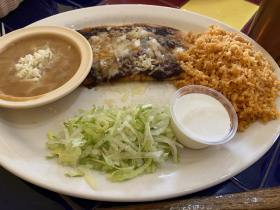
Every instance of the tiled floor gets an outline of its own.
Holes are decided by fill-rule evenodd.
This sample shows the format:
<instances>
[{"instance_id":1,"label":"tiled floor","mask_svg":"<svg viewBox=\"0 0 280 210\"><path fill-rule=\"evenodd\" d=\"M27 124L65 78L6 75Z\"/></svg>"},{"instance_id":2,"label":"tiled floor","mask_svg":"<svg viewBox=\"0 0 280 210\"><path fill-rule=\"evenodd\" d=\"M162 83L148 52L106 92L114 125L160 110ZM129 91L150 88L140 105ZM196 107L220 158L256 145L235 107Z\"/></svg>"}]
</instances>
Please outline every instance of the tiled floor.
<instances>
[{"instance_id":1,"label":"tiled floor","mask_svg":"<svg viewBox=\"0 0 280 210\"><path fill-rule=\"evenodd\" d=\"M19 209L29 209L27 210L38 209L42 210L45 209L60 210L64 209L68 210L73 209L93 209L98 206L104 208L108 208L116 206L131 205L131 203L119 203L94 201L76 198L52 192L26 182L13 175L4 169L0 167L0 199L1 209L10 209L14 210ZM280 139L279 137L273 146L263 157L250 167L245 170L231 179L213 187L203 191L175 199L191 198L205 196L217 195L243 192L255 189L280 186ZM97 0L93 1L86 1L84 6L92 6L100 3L101 5L118 4L148 4L171 7L178 8L182 7L187 8L189 2L195 3L203 0L144 0L107 0L102 2ZM26 21L21 23L15 20L15 18L21 18L18 11L13 13L1 20L5 23L7 32L24 26L34 21L31 17L28 23L27 16L25 16ZM242 31L246 34L252 21L251 17L242 18ZM49 12L54 14L58 12L58 7L54 5L46 4L49 8ZM247 0L246 2L254 5L258 5L262 0ZM74 8L68 4L60 7L64 11ZM26 0L25 8L29 8L26 1L30 2L34 0ZM208 0L214 2L218 2L215 0ZM60 3L65 0L59 0ZM40 18L44 17L43 13ZM43 0L39 2L43 4ZM14 13L16 17L12 17ZM251 11L252 15L255 13Z\"/></svg>"}]
</instances>

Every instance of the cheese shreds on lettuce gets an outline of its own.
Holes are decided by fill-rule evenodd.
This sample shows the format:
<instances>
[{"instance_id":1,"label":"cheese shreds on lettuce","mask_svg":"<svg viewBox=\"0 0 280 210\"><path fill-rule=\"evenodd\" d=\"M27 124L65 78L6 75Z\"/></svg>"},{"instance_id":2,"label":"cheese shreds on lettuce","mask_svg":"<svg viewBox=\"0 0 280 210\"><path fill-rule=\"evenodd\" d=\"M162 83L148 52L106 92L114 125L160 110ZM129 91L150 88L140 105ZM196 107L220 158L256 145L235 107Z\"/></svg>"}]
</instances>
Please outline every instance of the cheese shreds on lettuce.
<instances>
[{"instance_id":1,"label":"cheese shreds on lettuce","mask_svg":"<svg viewBox=\"0 0 280 210\"><path fill-rule=\"evenodd\" d=\"M49 140L46 145L51 151L53 156L47 157L50 158L58 156L60 165L71 166L75 169L64 175L70 177L74 177L85 176L85 170L98 170L105 173L109 173L109 179L113 182L119 182L130 179L143 174L153 173L158 168L163 168L168 157L171 156L174 163L179 162L179 157L177 151L177 146L182 147L177 141L170 126L170 117L169 105L161 107L149 104L143 105L134 105L133 102L130 106L121 108L116 107L105 111L104 107L97 107L93 106L93 109L89 111L80 110L76 116L66 121L62 125L61 132L55 137L51 131L48 132Z\"/></svg>"}]
</instances>

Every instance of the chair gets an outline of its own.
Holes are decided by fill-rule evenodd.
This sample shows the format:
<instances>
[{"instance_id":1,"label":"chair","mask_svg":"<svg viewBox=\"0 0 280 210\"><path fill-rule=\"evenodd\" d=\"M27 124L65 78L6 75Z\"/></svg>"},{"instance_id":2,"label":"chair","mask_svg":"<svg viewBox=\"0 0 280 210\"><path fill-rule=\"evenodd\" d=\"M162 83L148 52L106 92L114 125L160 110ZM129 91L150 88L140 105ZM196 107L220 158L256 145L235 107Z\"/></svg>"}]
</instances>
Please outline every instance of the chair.
<instances>
[{"instance_id":1,"label":"chair","mask_svg":"<svg viewBox=\"0 0 280 210\"><path fill-rule=\"evenodd\" d=\"M18 7L3 18L0 19L0 22L3 22L5 27L6 33L8 33L11 31L19 29L37 21L45 18L59 13L57 3L52 0L24 0L24 1L20 3Z\"/></svg>"},{"instance_id":2,"label":"chair","mask_svg":"<svg viewBox=\"0 0 280 210\"><path fill-rule=\"evenodd\" d=\"M99 4L103 1L105 0L54 0L55 2L60 4L63 5L71 6L75 9L86 7L95 6Z\"/></svg>"}]
</instances>

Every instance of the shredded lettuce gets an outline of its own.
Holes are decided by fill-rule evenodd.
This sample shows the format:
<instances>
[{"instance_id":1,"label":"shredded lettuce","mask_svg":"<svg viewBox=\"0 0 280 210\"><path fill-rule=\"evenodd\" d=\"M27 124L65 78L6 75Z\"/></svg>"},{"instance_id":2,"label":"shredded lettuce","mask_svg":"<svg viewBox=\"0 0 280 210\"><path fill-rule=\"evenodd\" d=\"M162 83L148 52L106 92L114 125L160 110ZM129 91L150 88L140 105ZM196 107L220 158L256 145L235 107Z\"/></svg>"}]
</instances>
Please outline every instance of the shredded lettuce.
<instances>
[{"instance_id":1,"label":"shredded lettuce","mask_svg":"<svg viewBox=\"0 0 280 210\"><path fill-rule=\"evenodd\" d=\"M109 179L113 182L117 182L127 180L143 174L153 173L158 168L164 167L165 162L171 155L174 163L179 162L179 157L177 151L177 146L182 147L177 141L170 126L170 119L171 117L168 105L161 107L152 104L140 105L136 105L132 103L130 106L121 108L116 107L105 111L104 107L97 107L93 106L93 109L89 111L80 110L78 114L74 117L65 121L62 125L61 131L58 135L54 136L52 131L48 132L49 141L45 144L52 152L52 156L48 156L48 158L59 157L59 163L67 166L71 166L75 169L64 175L70 177L77 177L84 176L93 188L97 188L96 182L90 171L94 169L105 173L109 173Z\"/></svg>"}]
</instances>

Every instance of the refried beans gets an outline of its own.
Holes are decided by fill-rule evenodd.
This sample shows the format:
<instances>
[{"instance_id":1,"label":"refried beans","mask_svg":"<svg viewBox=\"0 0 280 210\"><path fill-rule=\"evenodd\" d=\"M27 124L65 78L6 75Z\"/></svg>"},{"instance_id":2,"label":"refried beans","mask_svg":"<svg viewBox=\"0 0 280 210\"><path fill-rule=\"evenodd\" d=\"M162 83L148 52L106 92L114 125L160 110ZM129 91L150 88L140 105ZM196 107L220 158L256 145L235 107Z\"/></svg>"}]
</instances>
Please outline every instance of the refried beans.
<instances>
[{"instance_id":1,"label":"refried beans","mask_svg":"<svg viewBox=\"0 0 280 210\"><path fill-rule=\"evenodd\" d=\"M0 53L0 98L9 101L24 101L28 98L37 98L42 95L52 91L60 87L72 78L78 70L81 61L79 53L73 45L67 41L59 37L50 35L38 35L17 41L9 46ZM48 48L50 49L53 55L49 63L39 70L41 75L40 81L26 81L16 77L15 63L16 65L20 58L33 53L38 50Z\"/></svg>"}]
</instances>

